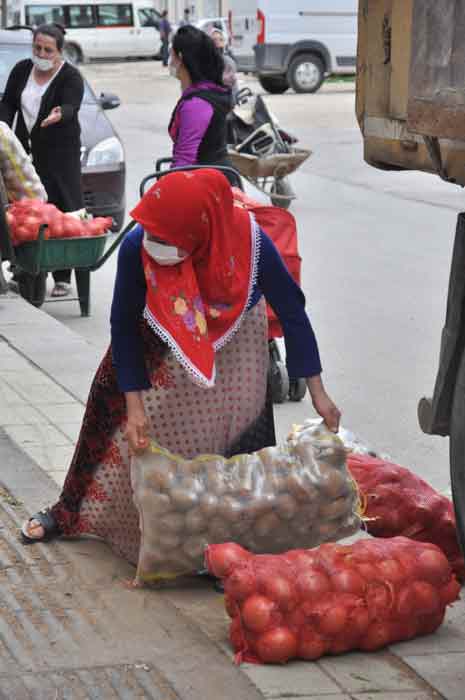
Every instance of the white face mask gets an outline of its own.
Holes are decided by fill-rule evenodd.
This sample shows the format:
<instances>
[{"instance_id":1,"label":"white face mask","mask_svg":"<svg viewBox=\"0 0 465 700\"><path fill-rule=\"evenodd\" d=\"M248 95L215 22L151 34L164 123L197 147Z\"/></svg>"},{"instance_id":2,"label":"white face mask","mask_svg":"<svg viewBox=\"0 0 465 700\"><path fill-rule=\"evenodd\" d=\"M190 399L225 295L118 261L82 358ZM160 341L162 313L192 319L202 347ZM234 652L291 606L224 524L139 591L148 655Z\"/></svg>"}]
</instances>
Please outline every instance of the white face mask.
<instances>
[{"instance_id":1,"label":"white face mask","mask_svg":"<svg viewBox=\"0 0 465 700\"><path fill-rule=\"evenodd\" d=\"M46 72L52 70L54 66L54 61L50 59L41 58L37 56L33 55L32 60L36 68L40 71Z\"/></svg>"},{"instance_id":2,"label":"white face mask","mask_svg":"<svg viewBox=\"0 0 465 700\"><path fill-rule=\"evenodd\" d=\"M145 232L143 243L145 249L152 259L160 265L168 266L172 266L180 263L188 257L188 254L181 256L177 247L154 241L149 238Z\"/></svg>"}]
</instances>

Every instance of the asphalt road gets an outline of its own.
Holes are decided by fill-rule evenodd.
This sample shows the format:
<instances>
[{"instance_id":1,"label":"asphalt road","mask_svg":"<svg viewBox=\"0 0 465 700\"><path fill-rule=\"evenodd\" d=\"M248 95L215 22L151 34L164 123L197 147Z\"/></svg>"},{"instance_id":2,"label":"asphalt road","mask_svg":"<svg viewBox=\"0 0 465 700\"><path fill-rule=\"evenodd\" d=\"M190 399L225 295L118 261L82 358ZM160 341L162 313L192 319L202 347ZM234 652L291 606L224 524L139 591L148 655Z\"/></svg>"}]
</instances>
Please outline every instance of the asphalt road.
<instances>
[{"instance_id":1,"label":"asphalt road","mask_svg":"<svg viewBox=\"0 0 465 700\"><path fill-rule=\"evenodd\" d=\"M328 84L314 96L292 94L267 97L267 103L285 127L298 136L302 146L313 149L313 155L292 178L297 197L291 209L298 221L300 250L303 260L303 285L307 298L307 308L318 336L327 387L343 411L343 424L379 450L389 453L393 459L410 467L442 491L448 490L448 440L424 436L417 425L416 408L419 397L432 391L438 358L440 334L444 318L449 267L456 217L463 207L463 191L432 176L418 173L387 173L374 170L363 163L363 145L354 114L355 93L353 84ZM139 181L152 170L156 158L170 154L170 145L166 128L180 88L159 63L143 61L88 65L82 70L97 91L104 90L116 92L123 102L120 108L108 113L125 145L128 171L127 194L129 208L137 201ZM115 255L93 278L93 317L80 319L76 304L51 304L43 308L103 349L107 345L109 333L108 319L116 261ZM276 407L279 435L285 435L293 423L313 414L309 400ZM260 88L253 79L247 82L255 89Z\"/></svg>"}]
</instances>

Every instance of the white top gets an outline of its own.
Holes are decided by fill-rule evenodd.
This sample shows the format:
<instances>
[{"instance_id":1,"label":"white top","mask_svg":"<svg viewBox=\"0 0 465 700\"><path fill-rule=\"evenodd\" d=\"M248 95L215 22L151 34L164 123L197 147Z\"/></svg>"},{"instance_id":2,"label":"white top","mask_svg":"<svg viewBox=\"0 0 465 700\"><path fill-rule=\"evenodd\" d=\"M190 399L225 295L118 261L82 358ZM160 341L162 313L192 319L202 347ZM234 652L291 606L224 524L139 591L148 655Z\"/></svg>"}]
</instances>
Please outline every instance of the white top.
<instances>
[{"instance_id":1,"label":"white top","mask_svg":"<svg viewBox=\"0 0 465 700\"><path fill-rule=\"evenodd\" d=\"M22 112L25 124L28 131L30 133L37 120L40 109L42 97L61 69L63 62L57 71L50 80L43 84L38 84L34 77L34 69L32 69L25 87L21 96L21 104Z\"/></svg>"}]
</instances>

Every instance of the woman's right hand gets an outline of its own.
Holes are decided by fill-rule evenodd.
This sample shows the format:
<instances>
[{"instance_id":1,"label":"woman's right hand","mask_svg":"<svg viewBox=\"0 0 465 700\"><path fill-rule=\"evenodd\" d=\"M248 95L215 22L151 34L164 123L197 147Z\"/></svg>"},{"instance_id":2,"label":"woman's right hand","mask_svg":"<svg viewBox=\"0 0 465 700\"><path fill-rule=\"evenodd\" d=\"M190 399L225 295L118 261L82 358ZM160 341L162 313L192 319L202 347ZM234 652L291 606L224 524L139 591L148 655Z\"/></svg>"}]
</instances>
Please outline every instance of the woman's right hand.
<instances>
[{"instance_id":1,"label":"woman's right hand","mask_svg":"<svg viewBox=\"0 0 465 700\"><path fill-rule=\"evenodd\" d=\"M142 399L141 392L127 392L125 395L126 399L127 413L127 422L125 430L125 437L129 444L130 452L137 453L143 451L149 446L148 427L148 423Z\"/></svg>"}]
</instances>

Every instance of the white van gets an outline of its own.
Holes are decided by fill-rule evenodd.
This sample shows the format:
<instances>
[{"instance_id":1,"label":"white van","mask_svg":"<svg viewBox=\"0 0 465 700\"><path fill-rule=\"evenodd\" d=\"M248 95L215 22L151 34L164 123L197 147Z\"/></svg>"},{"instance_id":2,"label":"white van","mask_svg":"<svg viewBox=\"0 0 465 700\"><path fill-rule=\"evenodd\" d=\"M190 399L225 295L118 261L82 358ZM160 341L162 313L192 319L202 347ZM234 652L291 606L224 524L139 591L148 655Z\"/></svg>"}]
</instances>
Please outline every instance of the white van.
<instances>
[{"instance_id":1,"label":"white van","mask_svg":"<svg viewBox=\"0 0 465 700\"><path fill-rule=\"evenodd\" d=\"M229 15L232 37L232 49L238 63L243 68L245 55L250 57L253 49L255 59L251 69L255 70L263 88L269 92L283 93L291 86L296 92L309 93L317 91L327 75L334 74L348 74L356 72L357 24L358 0L229 0Z\"/></svg>"},{"instance_id":2,"label":"white van","mask_svg":"<svg viewBox=\"0 0 465 700\"><path fill-rule=\"evenodd\" d=\"M68 59L76 63L87 59L100 58L115 58L155 56L159 54L161 43L158 27L161 17L151 0L116 0L88 3L71 0L25 0L20 4L19 17L19 24L35 27L43 23L58 22L66 28L66 39L65 52Z\"/></svg>"}]
</instances>

